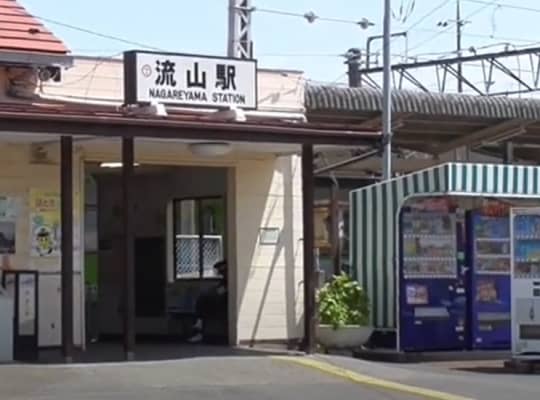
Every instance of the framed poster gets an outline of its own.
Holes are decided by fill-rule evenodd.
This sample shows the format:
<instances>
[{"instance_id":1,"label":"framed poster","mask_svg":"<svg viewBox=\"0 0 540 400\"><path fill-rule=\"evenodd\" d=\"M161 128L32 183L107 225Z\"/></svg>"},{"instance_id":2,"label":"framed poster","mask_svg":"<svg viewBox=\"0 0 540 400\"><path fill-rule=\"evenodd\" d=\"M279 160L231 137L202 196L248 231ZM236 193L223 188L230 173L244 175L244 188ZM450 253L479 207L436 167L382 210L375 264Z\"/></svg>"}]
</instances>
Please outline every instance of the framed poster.
<instances>
[{"instance_id":1,"label":"framed poster","mask_svg":"<svg viewBox=\"0 0 540 400\"><path fill-rule=\"evenodd\" d=\"M58 192L47 191L32 189L30 193L31 244L31 255L35 257L60 257L60 252L61 229L60 222L60 196Z\"/></svg>"},{"instance_id":2,"label":"framed poster","mask_svg":"<svg viewBox=\"0 0 540 400\"><path fill-rule=\"evenodd\" d=\"M330 214L328 206L322 206L320 207L315 207L314 210L315 247L324 249L330 247Z\"/></svg>"},{"instance_id":3,"label":"framed poster","mask_svg":"<svg viewBox=\"0 0 540 400\"><path fill-rule=\"evenodd\" d=\"M17 199L13 197L0 196L0 254L5 255L14 254L16 249L16 220L18 212Z\"/></svg>"}]
</instances>

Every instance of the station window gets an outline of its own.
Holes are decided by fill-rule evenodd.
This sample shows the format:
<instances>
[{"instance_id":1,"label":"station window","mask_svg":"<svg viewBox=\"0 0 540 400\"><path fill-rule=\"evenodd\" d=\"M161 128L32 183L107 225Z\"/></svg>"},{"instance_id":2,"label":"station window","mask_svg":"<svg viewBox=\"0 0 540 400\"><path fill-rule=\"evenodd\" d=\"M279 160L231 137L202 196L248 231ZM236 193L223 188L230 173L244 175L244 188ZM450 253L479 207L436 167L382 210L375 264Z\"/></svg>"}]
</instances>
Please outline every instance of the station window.
<instances>
[{"instance_id":1,"label":"station window","mask_svg":"<svg viewBox=\"0 0 540 400\"><path fill-rule=\"evenodd\" d=\"M209 197L207 198L191 198L174 200L174 275L176 279L192 279L215 278L213 265L224 258L225 214L225 200L221 197Z\"/></svg>"}]
</instances>

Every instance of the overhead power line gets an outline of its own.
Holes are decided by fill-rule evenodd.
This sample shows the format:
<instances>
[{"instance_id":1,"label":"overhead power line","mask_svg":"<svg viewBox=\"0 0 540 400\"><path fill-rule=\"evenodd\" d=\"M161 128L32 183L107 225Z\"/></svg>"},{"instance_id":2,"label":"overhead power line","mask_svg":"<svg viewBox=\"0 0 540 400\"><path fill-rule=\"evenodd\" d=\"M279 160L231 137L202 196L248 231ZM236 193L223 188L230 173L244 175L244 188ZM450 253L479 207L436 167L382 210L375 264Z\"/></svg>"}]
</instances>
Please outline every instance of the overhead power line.
<instances>
[{"instance_id":1,"label":"overhead power line","mask_svg":"<svg viewBox=\"0 0 540 400\"><path fill-rule=\"evenodd\" d=\"M148 50L164 51L162 48L130 40L120 37L108 34L106 34L92 30L78 26L70 24L57 20L33 14L35 18L45 22L81 32L98 37L122 43L141 48L150 49Z\"/></svg>"},{"instance_id":2,"label":"overhead power line","mask_svg":"<svg viewBox=\"0 0 540 400\"><path fill-rule=\"evenodd\" d=\"M51 23L56 25L75 30L103 38L142 48L150 49L152 50L163 51L163 49L153 46L115 36L98 32L92 30L69 24L56 20L48 18L34 15L34 17L46 22Z\"/></svg>"},{"instance_id":3,"label":"overhead power line","mask_svg":"<svg viewBox=\"0 0 540 400\"><path fill-rule=\"evenodd\" d=\"M418 44L410 48L409 51L412 51L430 42L444 33L448 31L453 28L450 24L449 26L443 29L439 32ZM494 0L487 2L480 7L463 18L463 20L466 20L481 12L488 7L495 4L498 0Z\"/></svg>"},{"instance_id":4,"label":"overhead power line","mask_svg":"<svg viewBox=\"0 0 540 400\"><path fill-rule=\"evenodd\" d=\"M445 0L439 4L432 9L427 13L413 23L408 27L407 26L406 31L410 31L414 28L419 25L424 21L435 13L449 4L451 0Z\"/></svg>"},{"instance_id":5,"label":"overhead power line","mask_svg":"<svg viewBox=\"0 0 540 400\"><path fill-rule=\"evenodd\" d=\"M449 4L451 0L443 0L443 1L430 10L429 11L406 28L405 31L408 34L414 28L419 25L428 18L444 7ZM390 39L392 44L396 39L396 37L394 37ZM376 52L380 52L383 48L379 48Z\"/></svg>"},{"instance_id":6,"label":"overhead power line","mask_svg":"<svg viewBox=\"0 0 540 400\"><path fill-rule=\"evenodd\" d=\"M247 11L265 13L284 16L296 17L304 19L309 23L313 23L317 21L333 22L337 23L352 24L359 26L363 29L367 29L369 27L375 24L364 17L358 20L346 19L341 18L325 17L318 15L312 11L310 11L303 13L294 12L283 10L256 7L252 7Z\"/></svg>"},{"instance_id":7,"label":"overhead power line","mask_svg":"<svg viewBox=\"0 0 540 400\"><path fill-rule=\"evenodd\" d=\"M521 6L508 3L502 3L500 2L492 3L486 0L461 0L469 3L482 4L488 6L492 5L500 8L504 8L524 11L531 12L540 13L540 9L526 6Z\"/></svg>"}]
</instances>

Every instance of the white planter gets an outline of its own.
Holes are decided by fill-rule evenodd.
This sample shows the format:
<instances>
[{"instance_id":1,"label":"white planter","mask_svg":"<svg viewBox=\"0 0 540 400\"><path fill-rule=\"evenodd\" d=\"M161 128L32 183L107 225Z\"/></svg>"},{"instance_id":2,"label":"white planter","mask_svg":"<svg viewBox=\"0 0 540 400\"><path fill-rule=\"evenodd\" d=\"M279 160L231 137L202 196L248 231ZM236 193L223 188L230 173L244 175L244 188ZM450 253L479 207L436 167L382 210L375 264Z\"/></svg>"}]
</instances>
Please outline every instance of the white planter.
<instances>
[{"instance_id":1,"label":"white planter","mask_svg":"<svg viewBox=\"0 0 540 400\"><path fill-rule=\"evenodd\" d=\"M358 347L366 343L370 337L373 331L372 327L353 325L346 326L335 329L330 325L318 325L318 339L319 343L328 348L351 348Z\"/></svg>"}]
</instances>

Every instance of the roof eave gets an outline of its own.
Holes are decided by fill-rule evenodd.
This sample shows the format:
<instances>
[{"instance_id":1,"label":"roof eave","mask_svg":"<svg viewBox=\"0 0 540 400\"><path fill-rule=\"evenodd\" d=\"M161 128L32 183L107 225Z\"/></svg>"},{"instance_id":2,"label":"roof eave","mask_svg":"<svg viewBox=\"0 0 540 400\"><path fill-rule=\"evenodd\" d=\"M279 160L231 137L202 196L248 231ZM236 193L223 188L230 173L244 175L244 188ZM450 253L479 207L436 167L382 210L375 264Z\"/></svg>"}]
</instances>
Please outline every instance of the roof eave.
<instances>
[{"instance_id":1,"label":"roof eave","mask_svg":"<svg viewBox=\"0 0 540 400\"><path fill-rule=\"evenodd\" d=\"M0 64L19 65L40 67L49 66L57 66L65 68L72 68L74 60L73 56L66 54L43 53L37 52L29 52L2 50L0 53Z\"/></svg>"}]
</instances>

